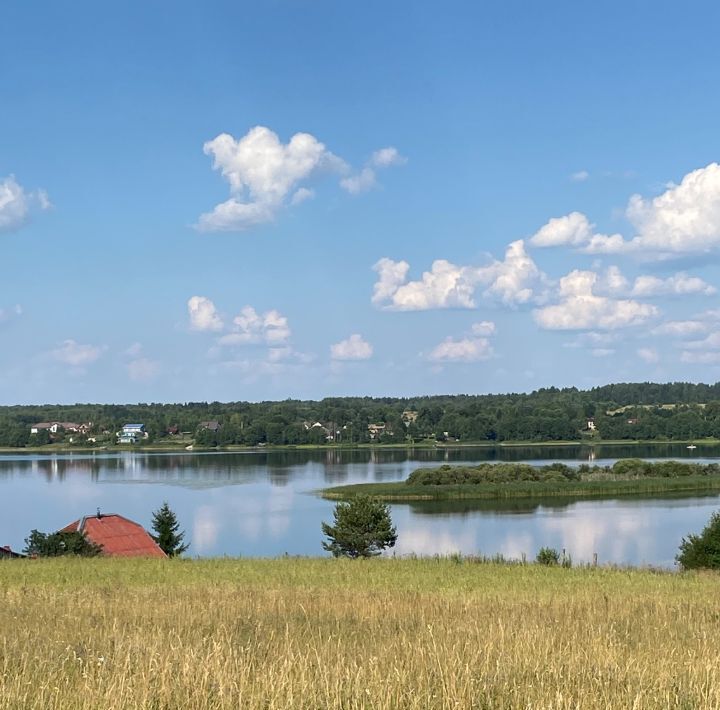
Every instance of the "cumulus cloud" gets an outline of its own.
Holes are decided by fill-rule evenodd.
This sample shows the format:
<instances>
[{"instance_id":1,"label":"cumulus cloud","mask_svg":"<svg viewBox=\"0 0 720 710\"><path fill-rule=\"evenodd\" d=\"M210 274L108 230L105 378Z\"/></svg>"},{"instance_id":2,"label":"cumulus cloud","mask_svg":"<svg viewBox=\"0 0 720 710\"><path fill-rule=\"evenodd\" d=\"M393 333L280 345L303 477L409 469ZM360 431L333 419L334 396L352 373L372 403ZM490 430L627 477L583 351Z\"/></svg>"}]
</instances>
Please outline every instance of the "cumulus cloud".
<instances>
[{"instance_id":1,"label":"cumulus cloud","mask_svg":"<svg viewBox=\"0 0 720 710\"><path fill-rule=\"evenodd\" d=\"M612 330L640 324L656 316L659 312L655 306L628 299L615 299L595 293L598 275L591 271L574 270L560 280L559 295L560 302L534 311L535 320L542 328L554 330Z\"/></svg>"},{"instance_id":2,"label":"cumulus cloud","mask_svg":"<svg viewBox=\"0 0 720 710\"><path fill-rule=\"evenodd\" d=\"M489 337L495 334L496 328L494 323L490 321L482 321L472 325L469 332L463 337L456 339L448 336L429 353L428 359L435 362L473 362L487 360L493 357L494 350Z\"/></svg>"},{"instance_id":3,"label":"cumulus cloud","mask_svg":"<svg viewBox=\"0 0 720 710\"><path fill-rule=\"evenodd\" d=\"M564 246L574 246L583 245L589 242L592 236L594 227L585 215L579 212L573 212L565 216L553 218L532 236L529 241L532 246L541 247Z\"/></svg>"},{"instance_id":4,"label":"cumulus cloud","mask_svg":"<svg viewBox=\"0 0 720 710\"><path fill-rule=\"evenodd\" d=\"M352 334L350 337L330 346L331 356L332 360L351 361L367 360L373 356L373 347L359 334Z\"/></svg>"},{"instance_id":5,"label":"cumulus cloud","mask_svg":"<svg viewBox=\"0 0 720 710\"><path fill-rule=\"evenodd\" d=\"M581 170L574 173L570 176L571 181L576 182L583 182L589 179L590 175L587 170Z\"/></svg>"},{"instance_id":6,"label":"cumulus cloud","mask_svg":"<svg viewBox=\"0 0 720 710\"><path fill-rule=\"evenodd\" d=\"M652 335L665 335L675 337L685 337L705 332L708 328L708 323L697 320L687 320L685 321L668 321L657 326L650 331Z\"/></svg>"},{"instance_id":7,"label":"cumulus cloud","mask_svg":"<svg viewBox=\"0 0 720 710\"><path fill-rule=\"evenodd\" d=\"M353 175L345 161L332 153L314 135L307 133L296 133L285 145L274 131L264 126L256 126L238 140L225 132L203 145L204 153L213 158L213 168L219 171L229 184L231 197L210 211L201 215L196 226L201 231L242 231L273 220L279 211L288 204L296 205L314 196L314 191L302 184L322 172L342 174L341 185L348 192L357 193L369 189L376 184L376 170L405 162L395 148L389 147L376 151L362 170Z\"/></svg>"},{"instance_id":8,"label":"cumulus cloud","mask_svg":"<svg viewBox=\"0 0 720 710\"><path fill-rule=\"evenodd\" d=\"M680 358L683 363L690 364L716 365L720 363L720 352L716 352L708 351L704 352L690 351L683 351Z\"/></svg>"},{"instance_id":9,"label":"cumulus cloud","mask_svg":"<svg viewBox=\"0 0 720 710\"><path fill-rule=\"evenodd\" d=\"M680 184L671 184L658 197L647 199L636 193L630 199L625 213L634 230L634 237L627 239L619 234L609 235L588 233L587 226L592 227L584 216L575 212L565 217L552 220L534 235L530 242L535 246L551 246L566 245L578 247L587 254L635 254L658 257L709 252L720 247L720 164L713 163L684 175ZM573 223L577 228L575 232L571 228Z\"/></svg>"},{"instance_id":10,"label":"cumulus cloud","mask_svg":"<svg viewBox=\"0 0 720 710\"><path fill-rule=\"evenodd\" d=\"M248 305L242 308L240 312L233 320L233 326L231 332L223 336L218 341L220 345L265 344L275 346L281 345L287 342L291 335L291 331L288 324L288 319L276 310L270 310L264 313L258 313L253 307Z\"/></svg>"},{"instance_id":11,"label":"cumulus cloud","mask_svg":"<svg viewBox=\"0 0 720 710\"><path fill-rule=\"evenodd\" d=\"M405 164L408 160L399 153L397 149L393 147L386 147L374 152L363 168L358 172L341 179L340 184L343 189L352 194L358 194L369 190L377 185L377 170Z\"/></svg>"},{"instance_id":12,"label":"cumulus cloud","mask_svg":"<svg viewBox=\"0 0 720 710\"><path fill-rule=\"evenodd\" d=\"M471 309L476 307L475 291L483 287L483 296L512 306L529 302L540 296L540 289L545 284L546 278L526 251L522 239L508 245L503 261L495 260L485 267L460 266L443 259L435 260L419 281L406 281L410 265L405 261L396 261L386 258L379 260L373 267L379 277L375 285L372 300L374 304L392 310L406 311L451 308Z\"/></svg>"},{"instance_id":13,"label":"cumulus cloud","mask_svg":"<svg viewBox=\"0 0 720 710\"><path fill-rule=\"evenodd\" d=\"M188 300L187 305L190 322L190 329L198 331L219 331L223 329L223 322L212 300L203 296L193 296Z\"/></svg>"},{"instance_id":14,"label":"cumulus cloud","mask_svg":"<svg viewBox=\"0 0 720 710\"><path fill-rule=\"evenodd\" d=\"M495 334L496 330L496 326L494 322L490 321L483 321L476 323L471 326L471 331L474 335L481 336L490 336Z\"/></svg>"},{"instance_id":15,"label":"cumulus cloud","mask_svg":"<svg viewBox=\"0 0 720 710\"><path fill-rule=\"evenodd\" d=\"M472 362L490 359L494 353L493 348L488 338L470 338L454 339L451 337L447 337L430 352L429 359L436 362Z\"/></svg>"},{"instance_id":16,"label":"cumulus cloud","mask_svg":"<svg viewBox=\"0 0 720 710\"><path fill-rule=\"evenodd\" d=\"M29 220L33 206L45 210L52 206L44 189L29 193L18 183L13 175L0 179L0 232L17 230Z\"/></svg>"},{"instance_id":17,"label":"cumulus cloud","mask_svg":"<svg viewBox=\"0 0 720 710\"><path fill-rule=\"evenodd\" d=\"M700 278L691 276L684 272L680 272L672 276L664 279L658 277L645 275L636 277L631 295L641 297L646 297L664 295L686 295L691 294L712 295L717 293L717 289Z\"/></svg>"},{"instance_id":18,"label":"cumulus cloud","mask_svg":"<svg viewBox=\"0 0 720 710\"><path fill-rule=\"evenodd\" d=\"M636 277L632 285L617 266L610 266L603 274L598 275L597 291L612 294L622 294L634 297L651 297L673 295L678 296L698 294L703 295L712 295L716 293L717 289L700 278L691 276L684 272L679 272L666 278L649 275L641 275Z\"/></svg>"},{"instance_id":19,"label":"cumulus cloud","mask_svg":"<svg viewBox=\"0 0 720 710\"><path fill-rule=\"evenodd\" d=\"M106 347L79 343L71 339L63 341L62 345L50 352L53 359L64 364L76 367L83 367L96 361L106 349Z\"/></svg>"}]
</instances>

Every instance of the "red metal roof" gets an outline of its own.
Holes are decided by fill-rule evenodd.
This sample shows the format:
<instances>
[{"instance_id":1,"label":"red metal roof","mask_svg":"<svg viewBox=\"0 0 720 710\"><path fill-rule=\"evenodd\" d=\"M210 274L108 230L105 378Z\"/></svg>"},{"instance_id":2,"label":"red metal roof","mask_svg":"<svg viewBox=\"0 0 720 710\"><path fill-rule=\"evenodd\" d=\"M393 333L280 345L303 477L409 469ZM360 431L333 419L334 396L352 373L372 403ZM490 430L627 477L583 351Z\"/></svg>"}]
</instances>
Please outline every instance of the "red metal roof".
<instances>
[{"instance_id":1,"label":"red metal roof","mask_svg":"<svg viewBox=\"0 0 720 710\"><path fill-rule=\"evenodd\" d=\"M70 524L64 528L61 532L83 532L90 541L103 547L103 554L109 556L134 557L153 557L164 558L167 556L142 526L118 514L107 514L103 513L99 515L87 516Z\"/></svg>"}]
</instances>

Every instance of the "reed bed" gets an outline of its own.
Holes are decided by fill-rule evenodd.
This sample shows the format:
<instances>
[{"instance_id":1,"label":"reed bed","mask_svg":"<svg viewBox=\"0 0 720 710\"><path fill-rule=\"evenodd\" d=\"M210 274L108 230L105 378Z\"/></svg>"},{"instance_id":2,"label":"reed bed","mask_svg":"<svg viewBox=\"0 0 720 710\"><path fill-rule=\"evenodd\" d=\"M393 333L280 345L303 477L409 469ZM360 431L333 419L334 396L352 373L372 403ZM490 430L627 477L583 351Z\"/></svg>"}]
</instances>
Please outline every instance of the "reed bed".
<instances>
[{"instance_id":1,"label":"reed bed","mask_svg":"<svg viewBox=\"0 0 720 710\"><path fill-rule=\"evenodd\" d=\"M267 709L384 708L720 708L720 576L599 568L568 569L479 563L456 559L383 559L351 561L320 559L168 561L77 560L9 561L0 563L0 708L85 709L263 708Z\"/></svg>"}]
</instances>

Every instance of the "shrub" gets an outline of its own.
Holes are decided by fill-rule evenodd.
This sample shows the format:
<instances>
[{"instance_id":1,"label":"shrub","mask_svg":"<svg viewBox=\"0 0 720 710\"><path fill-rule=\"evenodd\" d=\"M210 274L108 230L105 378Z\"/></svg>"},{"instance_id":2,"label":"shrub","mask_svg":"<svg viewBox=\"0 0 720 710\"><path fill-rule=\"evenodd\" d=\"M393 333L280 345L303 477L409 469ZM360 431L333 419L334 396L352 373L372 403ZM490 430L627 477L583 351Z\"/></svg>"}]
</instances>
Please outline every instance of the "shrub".
<instances>
[{"instance_id":1,"label":"shrub","mask_svg":"<svg viewBox=\"0 0 720 710\"><path fill-rule=\"evenodd\" d=\"M691 534L681 540L680 552L675 558L683 569L720 569L720 511L712 514L708 524L699 535Z\"/></svg>"},{"instance_id":2,"label":"shrub","mask_svg":"<svg viewBox=\"0 0 720 710\"><path fill-rule=\"evenodd\" d=\"M536 558L536 562L541 565L552 566L560 564L560 554L556 549L547 547L542 547L537 554Z\"/></svg>"}]
</instances>

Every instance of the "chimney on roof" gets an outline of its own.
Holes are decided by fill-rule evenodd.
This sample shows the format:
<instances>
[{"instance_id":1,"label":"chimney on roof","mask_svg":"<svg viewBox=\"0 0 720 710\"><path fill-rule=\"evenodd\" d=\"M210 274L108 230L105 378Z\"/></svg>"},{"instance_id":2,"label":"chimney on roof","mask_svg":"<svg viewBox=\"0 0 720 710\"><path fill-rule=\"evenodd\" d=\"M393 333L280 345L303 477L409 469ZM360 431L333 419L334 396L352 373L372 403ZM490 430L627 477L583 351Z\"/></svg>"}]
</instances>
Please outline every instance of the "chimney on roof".
<instances>
[{"instance_id":1,"label":"chimney on roof","mask_svg":"<svg viewBox=\"0 0 720 710\"><path fill-rule=\"evenodd\" d=\"M97 509L97 518L100 519L102 518L102 515L99 506Z\"/></svg>"}]
</instances>

